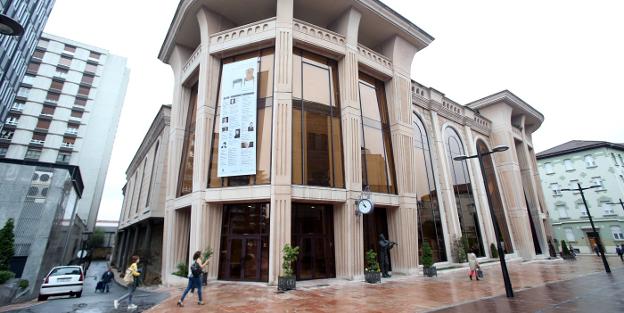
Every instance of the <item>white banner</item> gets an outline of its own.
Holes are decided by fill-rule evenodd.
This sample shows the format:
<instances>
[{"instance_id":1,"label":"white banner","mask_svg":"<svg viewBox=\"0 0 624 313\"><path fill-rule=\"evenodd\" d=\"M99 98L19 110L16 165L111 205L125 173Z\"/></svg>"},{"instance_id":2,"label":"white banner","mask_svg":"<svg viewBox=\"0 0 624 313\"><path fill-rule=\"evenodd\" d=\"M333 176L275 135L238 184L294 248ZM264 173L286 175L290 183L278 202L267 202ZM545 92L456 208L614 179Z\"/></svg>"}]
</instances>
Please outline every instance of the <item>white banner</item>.
<instances>
[{"instance_id":1,"label":"white banner","mask_svg":"<svg viewBox=\"0 0 624 313\"><path fill-rule=\"evenodd\" d=\"M257 111L258 57L223 65L220 92L221 99L220 128L218 158L218 177L224 177L256 174L256 133Z\"/></svg>"}]
</instances>

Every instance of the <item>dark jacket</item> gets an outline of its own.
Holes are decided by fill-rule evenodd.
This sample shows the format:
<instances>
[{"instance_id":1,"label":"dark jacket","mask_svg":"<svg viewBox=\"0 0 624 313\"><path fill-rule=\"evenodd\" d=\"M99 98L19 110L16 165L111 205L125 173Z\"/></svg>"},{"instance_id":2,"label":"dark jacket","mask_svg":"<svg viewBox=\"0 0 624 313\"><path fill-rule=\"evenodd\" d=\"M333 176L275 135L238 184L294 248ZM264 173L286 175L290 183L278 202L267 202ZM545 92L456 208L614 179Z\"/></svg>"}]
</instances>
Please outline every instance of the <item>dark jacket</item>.
<instances>
[{"instance_id":1,"label":"dark jacket","mask_svg":"<svg viewBox=\"0 0 624 313\"><path fill-rule=\"evenodd\" d=\"M111 282L114 276L114 274L110 271L106 271L102 276L101 280L105 283L107 283Z\"/></svg>"}]
</instances>

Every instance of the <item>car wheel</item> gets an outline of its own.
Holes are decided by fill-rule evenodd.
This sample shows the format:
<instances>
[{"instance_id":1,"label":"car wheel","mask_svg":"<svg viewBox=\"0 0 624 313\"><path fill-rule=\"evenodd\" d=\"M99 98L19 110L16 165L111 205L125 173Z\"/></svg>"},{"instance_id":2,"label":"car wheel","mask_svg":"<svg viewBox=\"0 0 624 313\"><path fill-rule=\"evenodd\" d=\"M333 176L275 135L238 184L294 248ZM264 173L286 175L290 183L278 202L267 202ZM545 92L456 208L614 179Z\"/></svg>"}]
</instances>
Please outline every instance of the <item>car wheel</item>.
<instances>
[{"instance_id":1,"label":"car wheel","mask_svg":"<svg viewBox=\"0 0 624 313\"><path fill-rule=\"evenodd\" d=\"M80 298L82 294L82 290L81 292L79 292L75 294L76 298Z\"/></svg>"},{"instance_id":2,"label":"car wheel","mask_svg":"<svg viewBox=\"0 0 624 313\"><path fill-rule=\"evenodd\" d=\"M46 301L48 297L48 296L43 295L39 295L38 297L38 301Z\"/></svg>"}]
</instances>

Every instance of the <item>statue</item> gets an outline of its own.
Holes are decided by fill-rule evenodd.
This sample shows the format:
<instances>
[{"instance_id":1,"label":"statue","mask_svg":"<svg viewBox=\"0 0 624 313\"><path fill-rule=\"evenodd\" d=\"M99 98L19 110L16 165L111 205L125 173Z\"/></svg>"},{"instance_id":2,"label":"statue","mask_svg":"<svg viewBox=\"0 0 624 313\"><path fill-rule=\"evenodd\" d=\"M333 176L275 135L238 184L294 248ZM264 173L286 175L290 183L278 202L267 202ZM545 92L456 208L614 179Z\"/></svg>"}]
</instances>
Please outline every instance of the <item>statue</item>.
<instances>
[{"instance_id":1,"label":"statue","mask_svg":"<svg viewBox=\"0 0 624 313\"><path fill-rule=\"evenodd\" d=\"M398 243L385 239L384 234L379 234L380 256L382 277L387 278L392 276L388 273L388 269L390 264L390 260L389 251Z\"/></svg>"}]
</instances>

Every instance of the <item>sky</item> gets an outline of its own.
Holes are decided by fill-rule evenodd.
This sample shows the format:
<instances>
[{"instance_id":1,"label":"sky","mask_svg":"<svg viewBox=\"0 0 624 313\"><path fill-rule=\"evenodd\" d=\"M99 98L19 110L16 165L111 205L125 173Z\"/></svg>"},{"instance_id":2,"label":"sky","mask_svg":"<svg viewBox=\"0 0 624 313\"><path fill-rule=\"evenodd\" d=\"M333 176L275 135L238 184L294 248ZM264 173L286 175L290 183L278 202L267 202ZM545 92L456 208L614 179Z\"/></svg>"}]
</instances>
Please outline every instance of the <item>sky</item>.
<instances>
[{"instance_id":1,"label":"sky","mask_svg":"<svg viewBox=\"0 0 624 313\"><path fill-rule=\"evenodd\" d=\"M598 140L624 143L624 102L620 92L623 88L624 76L624 2L616 0L579 1L575 0L524 1L448 0L415 1L382 0L389 6L435 38L429 46L416 54L412 66L412 78L422 84L434 88L460 104L465 104L505 89L509 90L546 116L545 121L532 137L535 151L539 152L570 140ZM46 26L45 32L109 50L113 54L128 58L130 78L110 163L98 219L118 220L123 198L121 191L125 183L125 172L160 106L172 103L173 77L170 67L156 58L178 4L178 0L106 0L57 0Z\"/></svg>"}]
</instances>

